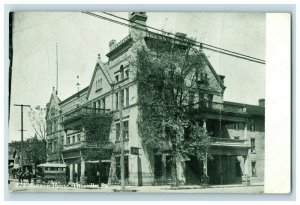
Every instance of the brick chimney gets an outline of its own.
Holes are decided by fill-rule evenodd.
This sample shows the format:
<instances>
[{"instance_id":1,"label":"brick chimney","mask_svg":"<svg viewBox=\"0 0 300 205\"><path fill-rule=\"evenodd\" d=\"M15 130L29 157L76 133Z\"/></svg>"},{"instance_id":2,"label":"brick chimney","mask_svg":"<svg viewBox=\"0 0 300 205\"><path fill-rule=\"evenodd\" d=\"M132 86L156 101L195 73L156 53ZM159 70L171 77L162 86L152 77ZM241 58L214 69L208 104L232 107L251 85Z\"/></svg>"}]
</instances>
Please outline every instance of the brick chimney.
<instances>
[{"instance_id":1,"label":"brick chimney","mask_svg":"<svg viewBox=\"0 0 300 205\"><path fill-rule=\"evenodd\" d=\"M135 26L142 27L146 26L146 22L148 17L147 18L146 12L130 12L129 15L129 19L131 23L131 25Z\"/></svg>"},{"instance_id":2,"label":"brick chimney","mask_svg":"<svg viewBox=\"0 0 300 205\"><path fill-rule=\"evenodd\" d=\"M130 11L129 16L130 25L135 26L129 28L129 33L131 37L134 41L139 39L146 35L146 34L147 33L142 30L146 30L146 23L148 16L147 18L146 12L131 12ZM142 29L137 29L140 28Z\"/></svg>"},{"instance_id":3,"label":"brick chimney","mask_svg":"<svg viewBox=\"0 0 300 205\"><path fill-rule=\"evenodd\" d=\"M265 107L265 99L263 98L261 99L259 99L259 106L261 107Z\"/></svg>"}]
</instances>

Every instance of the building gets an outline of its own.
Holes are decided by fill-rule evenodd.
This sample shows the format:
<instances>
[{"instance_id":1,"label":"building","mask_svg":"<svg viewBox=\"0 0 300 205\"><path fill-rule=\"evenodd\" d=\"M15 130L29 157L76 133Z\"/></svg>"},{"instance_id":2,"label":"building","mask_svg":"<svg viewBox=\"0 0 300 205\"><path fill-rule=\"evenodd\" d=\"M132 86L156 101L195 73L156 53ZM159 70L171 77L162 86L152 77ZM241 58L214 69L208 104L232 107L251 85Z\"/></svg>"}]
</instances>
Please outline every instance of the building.
<instances>
[{"instance_id":1,"label":"building","mask_svg":"<svg viewBox=\"0 0 300 205\"><path fill-rule=\"evenodd\" d=\"M119 183L120 175L120 151L113 148L120 146L120 106L122 106L122 116L125 133L124 145L125 153L125 173L126 183L132 185L149 185L171 183L171 174L170 155L166 152L156 152L151 156L144 150L137 122L139 112L137 100L138 96L132 61L135 57L135 51L139 46L144 45L156 38L155 34L137 29L131 28L128 35L118 43L114 39L109 42L108 62L103 62L99 54L89 86L81 90L61 102L54 89L47 107L47 119L48 162L63 162L69 165L68 176L70 180L85 183L98 183L100 178L103 183L115 184ZM202 94L207 100L205 106L194 106L189 114L211 133L213 138L209 153L211 157L206 163L210 184L227 184L249 182L263 182L264 178L264 99L260 100L259 106L223 101L223 95L225 91L224 77L217 74L204 53L206 78L211 91L207 93L197 93L198 97ZM191 157L182 160L178 169L180 181L186 184L200 184L203 163ZM129 16L132 25L139 27L146 25L147 17L146 12L132 12ZM99 145L105 154L99 154ZM95 126L101 127L102 131L96 131ZM93 132L89 131L94 125ZM103 141L108 142L102 146Z\"/></svg>"}]
</instances>

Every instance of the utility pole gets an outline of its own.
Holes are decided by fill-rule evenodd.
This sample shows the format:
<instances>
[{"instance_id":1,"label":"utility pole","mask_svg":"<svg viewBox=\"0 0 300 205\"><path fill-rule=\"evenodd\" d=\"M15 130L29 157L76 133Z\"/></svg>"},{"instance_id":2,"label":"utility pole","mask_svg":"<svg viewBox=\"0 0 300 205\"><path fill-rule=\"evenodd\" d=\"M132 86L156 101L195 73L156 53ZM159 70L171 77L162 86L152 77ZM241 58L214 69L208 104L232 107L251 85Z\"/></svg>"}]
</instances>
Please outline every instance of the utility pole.
<instances>
[{"instance_id":1,"label":"utility pole","mask_svg":"<svg viewBox=\"0 0 300 205\"><path fill-rule=\"evenodd\" d=\"M119 108L120 132L121 151L120 161L121 175L121 191L124 191L125 189L125 178L124 155L124 143L123 126L123 101L124 95L121 94L123 93L122 91L120 85L118 90L120 98L119 103Z\"/></svg>"},{"instance_id":2,"label":"utility pole","mask_svg":"<svg viewBox=\"0 0 300 205\"><path fill-rule=\"evenodd\" d=\"M27 130L24 130L23 127L23 107L30 107L30 105L18 104L14 104L14 106L17 106L21 107L21 130L18 131L21 131L21 169L23 172L23 164L24 166L23 162L24 158L23 147L23 132Z\"/></svg>"}]
</instances>

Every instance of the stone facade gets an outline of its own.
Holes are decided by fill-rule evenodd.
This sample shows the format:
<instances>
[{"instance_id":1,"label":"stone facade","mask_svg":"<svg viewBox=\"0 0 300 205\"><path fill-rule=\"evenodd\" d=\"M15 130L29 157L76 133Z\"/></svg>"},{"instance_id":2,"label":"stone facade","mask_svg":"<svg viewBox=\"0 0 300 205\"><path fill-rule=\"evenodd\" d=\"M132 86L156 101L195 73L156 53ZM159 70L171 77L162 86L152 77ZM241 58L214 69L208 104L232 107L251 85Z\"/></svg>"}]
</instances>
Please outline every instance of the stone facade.
<instances>
[{"instance_id":1,"label":"stone facade","mask_svg":"<svg viewBox=\"0 0 300 205\"><path fill-rule=\"evenodd\" d=\"M52 147L48 155L48 161L55 162L63 162L68 164L68 177L70 181L80 181L84 183L90 182L97 183L100 177L102 182L111 184L119 183L119 161L120 153L116 151L111 153L110 157L102 158L88 159L85 153L85 149L93 149L93 145L86 138L86 130L80 117L84 113L99 116L99 121L103 114L109 113L113 118L108 136L110 142L116 146L121 145L118 137L120 122L120 99L123 98L123 110L122 115L124 127L128 130L124 141L125 157L125 176L127 184L136 185L149 185L165 183L169 183L171 179L170 157L168 153L161 152L151 153L144 151L142 144L142 139L139 135L137 120L139 114L137 101L138 97L133 64L137 49L142 45L146 45L145 38L151 38L151 34L131 28L128 35L118 43L114 40L109 42L110 51L107 55L109 61L103 63L99 54L90 85L63 101L59 100L55 92L52 93L47 112L47 126L51 126L52 122L58 123L56 133L49 130L47 137L48 147ZM193 158L177 160L177 174L182 183L191 184L200 183L201 179L203 164L207 165L207 173L212 183L217 184L241 183L250 177L252 182L263 182L264 178L264 107L254 106L236 103L224 102L223 95L225 90L224 81L224 76L218 76L204 54L202 55L206 63L205 70L209 84L209 90L207 98L211 97L211 103L210 108L191 113L212 135L214 140L209 153L210 157L207 162L200 162ZM145 12L131 12L130 19L132 24L141 27L146 24L147 16ZM52 144L55 140L62 145L62 150L57 150L58 146ZM132 152L133 148L138 150L138 155ZM55 155L56 150L61 154Z\"/></svg>"}]
</instances>

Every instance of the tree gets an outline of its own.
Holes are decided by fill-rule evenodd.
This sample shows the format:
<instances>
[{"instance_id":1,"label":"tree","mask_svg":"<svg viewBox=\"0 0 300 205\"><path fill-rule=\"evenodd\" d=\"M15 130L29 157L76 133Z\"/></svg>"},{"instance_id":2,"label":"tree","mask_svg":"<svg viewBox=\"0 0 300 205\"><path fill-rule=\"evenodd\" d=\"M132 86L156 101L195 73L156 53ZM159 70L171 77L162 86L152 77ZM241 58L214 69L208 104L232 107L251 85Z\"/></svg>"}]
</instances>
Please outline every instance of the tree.
<instances>
[{"instance_id":1,"label":"tree","mask_svg":"<svg viewBox=\"0 0 300 205\"><path fill-rule=\"evenodd\" d=\"M43 146L45 144L39 139L38 139L36 135L35 136L28 139L23 142L24 154L24 164L26 165L30 165L34 164L36 165L42 163L44 163L46 160L46 151ZM13 141L11 144L11 146L15 148L20 150L21 145L21 141Z\"/></svg>"},{"instance_id":2,"label":"tree","mask_svg":"<svg viewBox=\"0 0 300 205\"><path fill-rule=\"evenodd\" d=\"M36 137L38 136L36 134L34 137L27 139L24 143L24 154L25 164L35 164L35 165L46 162L46 149L43 148L44 142Z\"/></svg>"},{"instance_id":3,"label":"tree","mask_svg":"<svg viewBox=\"0 0 300 205\"><path fill-rule=\"evenodd\" d=\"M205 63L201 49L195 48L191 40L182 35L177 38L171 38L163 36L155 36L146 42L146 46L142 46L137 52L137 59L136 64L137 70L136 77L138 88L139 122L139 130L143 140L143 144L148 150L159 149L163 149L168 150L172 157L173 177L176 186L179 184L177 174L177 161L185 155L196 155L201 161L206 154L210 142L208 133L200 128L200 126L192 119L188 113L189 105L194 104L194 98L192 94L197 92L206 85Z\"/></svg>"},{"instance_id":4,"label":"tree","mask_svg":"<svg viewBox=\"0 0 300 205\"><path fill-rule=\"evenodd\" d=\"M30 108L29 115L30 121L32 126L35 131L36 136L44 143L44 148L46 148L46 138L47 134L46 125L46 109L39 106L38 106L34 109Z\"/></svg>"}]
</instances>

